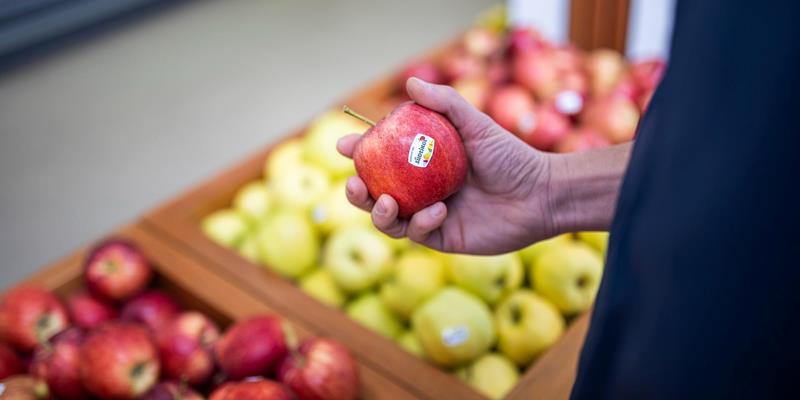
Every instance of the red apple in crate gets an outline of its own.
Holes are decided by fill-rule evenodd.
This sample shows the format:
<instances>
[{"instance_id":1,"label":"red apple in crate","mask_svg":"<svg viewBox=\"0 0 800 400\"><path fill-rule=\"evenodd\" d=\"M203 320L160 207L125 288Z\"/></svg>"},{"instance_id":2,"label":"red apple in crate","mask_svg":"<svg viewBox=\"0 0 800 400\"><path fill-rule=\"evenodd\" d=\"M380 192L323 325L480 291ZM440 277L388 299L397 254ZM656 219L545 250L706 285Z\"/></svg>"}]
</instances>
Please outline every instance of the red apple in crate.
<instances>
[{"instance_id":1,"label":"red apple in crate","mask_svg":"<svg viewBox=\"0 0 800 400\"><path fill-rule=\"evenodd\" d=\"M581 128L571 132L557 144L555 150L560 153L576 152L609 146L610 144L609 140L604 136L598 132L589 128Z\"/></svg>"},{"instance_id":2,"label":"red apple in crate","mask_svg":"<svg viewBox=\"0 0 800 400\"><path fill-rule=\"evenodd\" d=\"M666 66L665 62L660 59L650 59L634 63L631 68L631 76L638 87L645 92L654 90L660 81L664 73Z\"/></svg>"},{"instance_id":3,"label":"red apple in crate","mask_svg":"<svg viewBox=\"0 0 800 400\"><path fill-rule=\"evenodd\" d=\"M473 56L460 49L453 49L444 55L441 64L441 68L446 80L450 82L465 78L486 76L486 64L485 60Z\"/></svg>"},{"instance_id":4,"label":"red apple in crate","mask_svg":"<svg viewBox=\"0 0 800 400\"><path fill-rule=\"evenodd\" d=\"M190 388L185 385L172 382L161 382L154 387L140 398L140 400L203 400L202 396Z\"/></svg>"},{"instance_id":5,"label":"red apple in crate","mask_svg":"<svg viewBox=\"0 0 800 400\"><path fill-rule=\"evenodd\" d=\"M519 136L522 132L531 132L535 126L536 117L535 114L535 103L529 91L522 87L517 85L509 85L500 88L495 91L490 98L487 105L487 112L500 126Z\"/></svg>"},{"instance_id":6,"label":"red apple in crate","mask_svg":"<svg viewBox=\"0 0 800 400\"><path fill-rule=\"evenodd\" d=\"M540 32L531 27L519 27L513 29L509 35L509 50L512 55L516 55L520 53L538 50L551 47L551 44L544 39Z\"/></svg>"},{"instance_id":7,"label":"red apple in crate","mask_svg":"<svg viewBox=\"0 0 800 400\"><path fill-rule=\"evenodd\" d=\"M280 361L287 353L287 346L284 334L284 328L282 320L276 316L267 315L256 317L239 322L230 327L215 343L215 356L220 367L228 378L236 380L250 376L267 375L274 371Z\"/></svg>"},{"instance_id":8,"label":"red apple in crate","mask_svg":"<svg viewBox=\"0 0 800 400\"><path fill-rule=\"evenodd\" d=\"M82 383L79 372L80 354L80 348L84 338L84 332L79 328L70 328L55 336L51 339L49 344L42 344L35 350L30 370L31 374L41 379L47 383L51 394L60 399L83 399L89 397Z\"/></svg>"},{"instance_id":9,"label":"red apple in crate","mask_svg":"<svg viewBox=\"0 0 800 400\"><path fill-rule=\"evenodd\" d=\"M552 59L557 68L562 74L567 72L576 71L582 71L582 62L583 58L581 52L575 47L567 44L566 46L554 47L549 50L548 54Z\"/></svg>"},{"instance_id":10,"label":"red apple in crate","mask_svg":"<svg viewBox=\"0 0 800 400\"><path fill-rule=\"evenodd\" d=\"M549 50L539 50L519 53L513 60L512 65L512 76L515 81L531 90L538 99L543 100L552 99L562 88L559 69L553 57L553 53Z\"/></svg>"},{"instance_id":11,"label":"red apple in crate","mask_svg":"<svg viewBox=\"0 0 800 400\"><path fill-rule=\"evenodd\" d=\"M181 308L173 298L165 292L160 290L149 290L129 300L123 307L120 314L121 320L141 323L149 327L155 333L168 324L180 313Z\"/></svg>"},{"instance_id":12,"label":"red apple in crate","mask_svg":"<svg viewBox=\"0 0 800 400\"><path fill-rule=\"evenodd\" d=\"M287 386L297 395L299 400L355 400L359 393L359 387L358 366L346 348L334 340L322 338L315 338L304 342L296 352L292 352L281 364L278 374L279 380Z\"/></svg>"},{"instance_id":13,"label":"red apple in crate","mask_svg":"<svg viewBox=\"0 0 800 400\"><path fill-rule=\"evenodd\" d=\"M13 346L20 351L28 352L34 349L38 343L45 342L51 337L66 328L69 323L67 311L56 296L50 292L42 288L34 286L19 286L12 289L0 298L0 340Z\"/></svg>"},{"instance_id":14,"label":"red apple in crate","mask_svg":"<svg viewBox=\"0 0 800 400\"><path fill-rule=\"evenodd\" d=\"M398 75L398 87L404 90L406 82L410 78L415 77L433 83L440 84L445 83L445 78L439 67L434 63L427 61L414 61L405 66Z\"/></svg>"},{"instance_id":15,"label":"red apple in crate","mask_svg":"<svg viewBox=\"0 0 800 400\"><path fill-rule=\"evenodd\" d=\"M506 59L500 58L492 58L489 63L487 73L487 78L490 84L496 86L505 85L509 81L511 73L509 64Z\"/></svg>"},{"instance_id":16,"label":"red apple in crate","mask_svg":"<svg viewBox=\"0 0 800 400\"><path fill-rule=\"evenodd\" d=\"M239 382L231 382L223 385L210 394L209 400L293 400L297 399L293 393L281 384L273 381L259 378L254 378Z\"/></svg>"},{"instance_id":17,"label":"red apple in crate","mask_svg":"<svg viewBox=\"0 0 800 400\"><path fill-rule=\"evenodd\" d=\"M148 261L138 248L131 243L120 239L112 239L103 242L95 247L85 261L84 276L87 286L91 292L103 298L115 301L120 301L140 292L148 285L153 273Z\"/></svg>"},{"instance_id":18,"label":"red apple in crate","mask_svg":"<svg viewBox=\"0 0 800 400\"><path fill-rule=\"evenodd\" d=\"M0 380L10 376L23 373L24 369L22 361L12 347L4 343L0 342Z\"/></svg>"},{"instance_id":19,"label":"red apple in crate","mask_svg":"<svg viewBox=\"0 0 800 400\"><path fill-rule=\"evenodd\" d=\"M118 399L136 399L151 389L158 379L160 367L157 350L147 329L138 324L126 322L110 322L99 327L89 333L80 350L80 371L81 380L88 391L98 397Z\"/></svg>"},{"instance_id":20,"label":"red apple in crate","mask_svg":"<svg viewBox=\"0 0 800 400\"><path fill-rule=\"evenodd\" d=\"M640 95L640 90L635 83L631 77L626 75L611 89L609 97L621 97L633 102L636 102Z\"/></svg>"},{"instance_id":21,"label":"red apple in crate","mask_svg":"<svg viewBox=\"0 0 800 400\"><path fill-rule=\"evenodd\" d=\"M474 78L467 78L461 79L452 83L452 87L473 106L480 110L484 109L491 87L490 83L484 78L476 77Z\"/></svg>"},{"instance_id":22,"label":"red apple in crate","mask_svg":"<svg viewBox=\"0 0 800 400\"><path fill-rule=\"evenodd\" d=\"M571 123L568 118L556 110L552 104L547 103L537 107L535 115L534 128L531 130L520 134L520 138L535 148L546 151L552 150L557 143L567 136L571 128Z\"/></svg>"},{"instance_id":23,"label":"red apple in crate","mask_svg":"<svg viewBox=\"0 0 800 400\"><path fill-rule=\"evenodd\" d=\"M495 53L500 49L501 39L495 32L481 27L474 27L465 33L462 40L462 43L467 53L478 58L486 58Z\"/></svg>"},{"instance_id":24,"label":"red apple in crate","mask_svg":"<svg viewBox=\"0 0 800 400\"><path fill-rule=\"evenodd\" d=\"M69 313L70 319L76 326L87 329L91 329L105 322L116 318L118 313L114 306L110 303L86 292L81 292L68 298L66 302Z\"/></svg>"},{"instance_id":25,"label":"red apple in crate","mask_svg":"<svg viewBox=\"0 0 800 400\"><path fill-rule=\"evenodd\" d=\"M586 112L584 122L605 135L612 143L619 143L632 140L634 137L640 114L637 106L631 101L626 98L619 96L612 96L600 99L590 105Z\"/></svg>"},{"instance_id":26,"label":"red apple in crate","mask_svg":"<svg viewBox=\"0 0 800 400\"><path fill-rule=\"evenodd\" d=\"M356 146L353 157L358 175L364 181L371 196L376 199L382 194L389 194L398 202L400 218L407 218L416 212L448 197L459 190L465 181L467 173L467 159L461 137L446 117L413 102L407 102L400 105L366 132ZM352 110L345 110L353 114Z\"/></svg>"},{"instance_id":27,"label":"red apple in crate","mask_svg":"<svg viewBox=\"0 0 800 400\"><path fill-rule=\"evenodd\" d=\"M640 94L637 104L642 114L643 114L648 107L654 93L654 90L653 90Z\"/></svg>"},{"instance_id":28,"label":"red apple in crate","mask_svg":"<svg viewBox=\"0 0 800 400\"><path fill-rule=\"evenodd\" d=\"M46 400L51 398L48 388L46 383L38 379L28 375L14 375L0 381L0 399L7 400Z\"/></svg>"},{"instance_id":29,"label":"red apple in crate","mask_svg":"<svg viewBox=\"0 0 800 400\"><path fill-rule=\"evenodd\" d=\"M212 350L212 346L219 336L219 329L209 318L196 311L189 311L179 315L158 334L158 342L163 374L169 378L184 381L193 386L197 386L207 381L214 372L214 362Z\"/></svg>"},{"instance_id":30,"label":"red apple in crate","mask_svg":"<svg viewBox=\"0 0 800 400\"><path fill-rule=\"evenodd\" d=\"M616 51L608 49L599 49L593 51L587 58L585 64L585 68L590 78L591 84L591 92L594 97L608 95L615 86L621 80L625 73L626 66L625 61L620 53Z\"/></svg>"}]
</instances>

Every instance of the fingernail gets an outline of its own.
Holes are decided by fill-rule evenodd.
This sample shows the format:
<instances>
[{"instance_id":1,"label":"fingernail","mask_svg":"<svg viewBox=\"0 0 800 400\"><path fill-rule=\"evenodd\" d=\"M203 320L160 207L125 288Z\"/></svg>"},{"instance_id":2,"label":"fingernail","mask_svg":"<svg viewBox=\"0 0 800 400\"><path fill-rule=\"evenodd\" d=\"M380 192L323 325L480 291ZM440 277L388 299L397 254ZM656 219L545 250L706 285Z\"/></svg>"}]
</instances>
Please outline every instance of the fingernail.
<instances>
[{"instance_id":1,"label":"fingernail","mask_svg":"<svg viewBox=\"0 0 800 400\"><path fill-rule=\"evenodd\" d=\"M352 178L348 178L347 182L346 183L346 192L348 196L352 196L354 194L354 190L352 188Z\"/></svg>"},{"instance_id":2,"label":"fingernail","mask_svg":"<svg viewBox=\"0 0 800 400\"><path fill-rule=\"evenodd\" d=\"M384 203L385 202L383 199L379 199L376 204L375 206L375 210L378 215L385 215L386 213L386 207Z\"/></svg>"},{"instance_id":3,"label":"fingernail","mask_svg":"<svg viewBox=\"0 0 800 400\"><path fill-rule=\"evenodd\" d=\"M429 83L419 78L415 77L411 77L410 80L413 85L421 86L425 86L430 84Z\"/></svg>"},{"instance_id":4,"label":"fingernail","mask_svg":"<svg viewBox=\"0 0 800 400\"><path fill-rule=\"evenodd\" d=\"M431 210L431 215L436 218L438 218L444 215L446 209L443 203L437 203Z\"/></svg>"}]
</instances>

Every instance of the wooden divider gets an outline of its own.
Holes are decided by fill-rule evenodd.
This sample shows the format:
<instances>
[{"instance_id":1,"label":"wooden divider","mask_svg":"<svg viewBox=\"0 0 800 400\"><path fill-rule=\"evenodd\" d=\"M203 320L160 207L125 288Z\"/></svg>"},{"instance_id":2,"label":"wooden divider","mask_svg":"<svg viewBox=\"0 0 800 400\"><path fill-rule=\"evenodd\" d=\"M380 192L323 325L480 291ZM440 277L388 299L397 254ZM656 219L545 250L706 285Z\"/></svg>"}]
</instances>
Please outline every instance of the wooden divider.
<instances>
[{"instance_id":1,"label":"wooden divider","mask_svg":"<svg viewBox=\"0 0 800 400\"><path fill-rule=\"evenodd\" d=\"M569 37L574 42L582 49L589 50L600 48L609 48L624 53L628 23L630 0L571 0L570 16Z\"/></svg>"}]
</instances>

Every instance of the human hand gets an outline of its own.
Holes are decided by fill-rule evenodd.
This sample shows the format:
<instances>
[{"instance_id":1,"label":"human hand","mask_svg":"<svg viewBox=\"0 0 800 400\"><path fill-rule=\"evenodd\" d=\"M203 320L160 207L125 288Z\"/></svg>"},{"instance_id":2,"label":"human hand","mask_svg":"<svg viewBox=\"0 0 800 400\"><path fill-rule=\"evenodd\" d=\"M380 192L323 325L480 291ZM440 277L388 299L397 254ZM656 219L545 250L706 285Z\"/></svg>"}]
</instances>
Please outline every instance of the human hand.
<instances>
[{"instance_id":1,"label":"human hand","mask_svg":"<svg viewBox=\"0 0 800 400\"><path fill-rule=\"evenodd\" d=\"M371 198L363 181L356 176L348 179L346 187L348 199L353 204L371 213L374 225L387 235L397 238L406 236L413 241L441 251L477 254L497 254L512 251L559 233L552 216L550 190L551 157L529 146L497 124L489 117L472 106L449 86L430 84L412 77L407 83L408 94L417 103L444 115L451 121L462 138L471 169L462 189L443 202L436 203L416 213L408 220L398 219L398 204L391 196L383 194L376 201ZM337 146L342 154L351 157L361 135L355 134L341 138Z\"/></svg>"}]
</instances>

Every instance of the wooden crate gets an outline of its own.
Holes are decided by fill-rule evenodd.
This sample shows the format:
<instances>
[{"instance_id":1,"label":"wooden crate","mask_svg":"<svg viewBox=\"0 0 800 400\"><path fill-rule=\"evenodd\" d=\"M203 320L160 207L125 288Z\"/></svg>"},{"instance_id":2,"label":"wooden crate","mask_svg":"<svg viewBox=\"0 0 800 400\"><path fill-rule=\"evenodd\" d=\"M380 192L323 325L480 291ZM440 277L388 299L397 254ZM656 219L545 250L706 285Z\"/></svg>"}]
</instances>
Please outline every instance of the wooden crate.
<instances>
[{"instance_id":1,"label":"wooden crate","mask_svg":"<svg viewBox=\"0 0 800 400\"><path fill-rule=\"evenodd\" d=\"M292 324L300 339L324 334L310 325L281 312L277 309L270 306L259 298L239 288L204 266L173 248L163 241L137 226L132 226L119 230L114 236L129 239L138 245L153 264L156 274L156 285L169 292L185 307L203 312L224 327L235 321L259 314L279 314ZM84 248L56 262L27 280L27 283L38 284L62 296L68 295L82 288L82 262L89 248ZM416 394L395 382L382 371L372 368L363 357L356 355L359 364L362 398L383 400L404 399L417 399Z\"/></svg>"}]
</instances>

